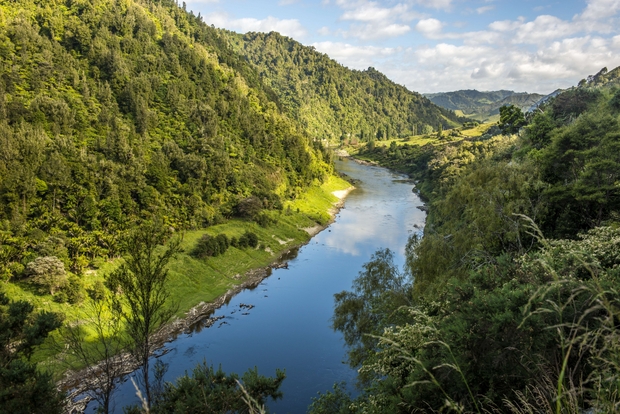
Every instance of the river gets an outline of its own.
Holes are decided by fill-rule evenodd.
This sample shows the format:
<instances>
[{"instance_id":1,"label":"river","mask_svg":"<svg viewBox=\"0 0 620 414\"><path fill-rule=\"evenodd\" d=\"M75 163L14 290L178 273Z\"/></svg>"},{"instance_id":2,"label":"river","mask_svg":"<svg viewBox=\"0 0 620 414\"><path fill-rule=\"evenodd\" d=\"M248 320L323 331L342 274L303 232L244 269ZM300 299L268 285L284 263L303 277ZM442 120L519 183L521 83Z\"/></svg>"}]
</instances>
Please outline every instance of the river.
<instances>
[{"instance_id":1,"label":"river","mask_svg":"<svg viewBox=\"0 0 620 414\"><path fill-rule=\"evenodd\" d=\"M225 316L211 327L182 335L166 345L159 358L170 366L164 379L172 381L203 361L216 367L221 365L224 371L242 373L256 365L261 375L274 376L276 368L286 369L286 377L281 389L285 395L282 400L267 403L271 413L304 413L317 393L330 390L334 383L342 381L353 384L357 373L346 364L346 349L341 335L330 328L335 293L348 289L364 264L377 249L388 247L395 252L395 258L400 267L404 261L404 247L409 236L415 232L421 232L425 221L425 213L415 207L423 205L418 196L412 192L413 184L404 177L379 167L361 165L347 159L336 162L336 169L361 182L347 197L345 205L332 224L300 249L296 257L289 261L288 269L277 269L256 288L239 293L228 304L217 310L213 316ZM126 379L115 390L113 398L117 413L122 412L122 406L138 403L132 383ZM241 304L253 306L250 310ZM91 403L89 411L95 409Z\"/></svg>"}]
</instances>

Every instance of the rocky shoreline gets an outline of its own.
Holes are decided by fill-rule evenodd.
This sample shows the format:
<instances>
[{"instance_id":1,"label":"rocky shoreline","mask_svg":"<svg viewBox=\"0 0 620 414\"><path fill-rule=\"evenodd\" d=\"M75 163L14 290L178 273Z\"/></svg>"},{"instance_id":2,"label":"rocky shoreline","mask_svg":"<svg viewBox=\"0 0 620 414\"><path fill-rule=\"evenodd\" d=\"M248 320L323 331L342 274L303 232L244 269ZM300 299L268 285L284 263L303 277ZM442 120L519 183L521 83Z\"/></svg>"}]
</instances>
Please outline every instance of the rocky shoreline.
<instances>
[{"instance_id":1,"label":"rocky shoreline","mask_svg":"<svg viewBox=\"0 0 620 414\"><path fill-rule=\"evenodd\" d=\"M331 218L325 225L318 225L303 229L311 236L306 242L290 248L280 253L269 266L250 270L244 276L244 282L229 289L226 293L209 303L201 302L189 310L183 318L177 318L165 326L152 337L152 348L151 353L155 354L163 348L166 343L174 340L180 334L189 333L197 327L206 328L213 326L222 317L210 317L214 312L227 303L237 294L246 289L251 289L256 287L266 278L271 275L273 269L288 267L288 261L295 257L299 248L308 243L317 234L329 226L335 219L337 213L343 208L346 196L356 187L352 187L332 193L339 199L329 211ZM91 376L102 371L96 366L85 368L79 371L70 371L65 374L64 378L57 383L57 387L67 393L67 407L66 412L73 414L82 413L93 398L87 395L77 401L73 401L93 387L93 380ZM127 352L116 357L114 363L122 366L121 378L133 372L140 367Z\"/></svg>"}]
</instances>

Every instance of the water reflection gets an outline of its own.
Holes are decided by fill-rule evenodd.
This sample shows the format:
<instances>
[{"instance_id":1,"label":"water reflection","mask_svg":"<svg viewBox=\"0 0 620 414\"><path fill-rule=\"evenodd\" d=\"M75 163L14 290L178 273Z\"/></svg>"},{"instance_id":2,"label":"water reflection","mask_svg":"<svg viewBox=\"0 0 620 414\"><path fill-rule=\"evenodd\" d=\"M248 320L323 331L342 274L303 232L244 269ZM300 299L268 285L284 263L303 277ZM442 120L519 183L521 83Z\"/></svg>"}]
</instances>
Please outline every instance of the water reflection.
<instances>
[{"instance_id":1,"label":"water reflection","mask_svg":"<svg viewBox=\"0 0 620 414\"><path fill-rule=\"evenodd\" d=\"M167 344L159 359L170 365L165 380L172 381L203 361L216 367L221 366L224 371L241 373L257 365L261 375L275 375L275 368L285 368L287 377L282 386L284 400L269 403L269 411L279 413L303 413L317 393L330 390L335 382L346 381L351 384L355 383L356 372L345 365L346 353L341 335L330 328L330 320L333 310L333 294L349 288L362 266L377 249L388 247L394 251L397 263L402 265L404 248L408 236L423 227L426 214L415 207L422 204L412 191L412 184L404 177L380 168L364 166L348 160L337 162L337 168L351 177L361 180L357 189L350 193L345 206L329 229L320 233L298 251L291 251L287 269L274 269L271 276L252 289L241 292L210 317L219 319L208 329L203 325ZM126 381L119 385L114 395L117 411L122 412L122 406L138 403L131 381Z\"/></svg>"}]
</instances>

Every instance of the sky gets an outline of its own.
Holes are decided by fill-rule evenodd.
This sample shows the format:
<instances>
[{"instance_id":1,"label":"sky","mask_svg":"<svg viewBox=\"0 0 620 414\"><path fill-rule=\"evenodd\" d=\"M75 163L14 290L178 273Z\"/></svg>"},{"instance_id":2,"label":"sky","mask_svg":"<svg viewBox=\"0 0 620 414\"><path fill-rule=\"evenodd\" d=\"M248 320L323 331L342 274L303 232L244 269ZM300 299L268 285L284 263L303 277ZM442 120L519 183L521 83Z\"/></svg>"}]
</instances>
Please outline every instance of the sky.
<instances>
[{"instance_id":1,"label":"sky","mask_svg":"<svg viewBox=\"0 0 620 414\"><path fill-rule=\"evenodd\" d=\"M620 0L373 0L186 0L188 10L200 13L205 23L241 33L276 31L307 46L313 46L341 64L352 69L363 70L373 66L395 82L419 93L445 92L466 89L485 91L504 89L547 94L559 88L567 88L606 67L610 70L620 65Z\"/></svg>"}]
</instances>

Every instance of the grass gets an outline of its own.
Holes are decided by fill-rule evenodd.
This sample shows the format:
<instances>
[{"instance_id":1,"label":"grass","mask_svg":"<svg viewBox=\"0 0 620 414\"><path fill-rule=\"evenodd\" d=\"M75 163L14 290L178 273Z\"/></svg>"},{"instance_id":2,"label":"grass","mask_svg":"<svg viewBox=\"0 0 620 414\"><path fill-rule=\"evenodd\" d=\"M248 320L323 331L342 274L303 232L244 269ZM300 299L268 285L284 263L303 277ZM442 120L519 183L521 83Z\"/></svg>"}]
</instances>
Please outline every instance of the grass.
<instances>
[{"instance_id":1,"label":"grass","mask_svg":"<svg viewBox=\"0 0 620 414\"><path fill-rule=\"evenodd\" d=\"M473 128L467 129L463 129L459 132L466 137L477 137L481 136L485 134L489 128L494 125L494 122L486 122L488 123L483 123Z\"/></svg>"},{"instance_id":2,"label":"grass","mask_svg":"<svg viewBox=\"0 0 620 414\"><path fill-rule=\"evenodd\" d=\"M458 132L460 136L454 137L448 136L452 130L443 130L443 139L439 140L436 133L422 135L418 135L402 138L398 138L381 141L375 141L376 146L389 146L394 142L397 146L410 145L423 146L428 144L437 145L444 145L447 138L452 142L458 141L464 138L475 138L483 135L497 122L493 121L494 122L485 122L473 128L464 129L463 127L455 128Z\"/></svg>"},{"instance_id":3,"label":"grass","mask_svg":"<svg viewBox=\"0 0 620 414\"><path fill-rule=\"evenodd\" d=\"M183 317L186 312L201 302L211 302L225 293L231 288L244 282L248 271L270 265L283 252L308 241L311 235L303 229L328 223L331 218L330 211L338 199L332 192L349 188L350 184L339 177L331 176L324 184L310 188L296 199L285 203L283 211L268 212L275 223L264 227L254 222L239 219L235 219L204 229L184 232L181 246L183 251L169 263L169 285L172 301L178 308L176 316ZM54 302L51 295L42 295L31 285L25 282L6 283L3 288L7 295L14 300L25 300L35 305L36 309L64 314L65 323L79 323L84 321L87 316L83 309L88 309L90 298L86 298L81 305L61 304ZM215 235L223 233L230 237L234 236L238 237L250 230L259 236L259 247L242 249L231 247L222 255L205 259L196 259L188 254L201 236L205 234ZM62 338L56 331L43 347L39 348L33 357L33 362L39 362L57 377L66 369L57 359L58 350L63 348ZM89 270L82 278L85 288L89 288L98 280L103 281L107 275L119 266L123 259L101 261L98 268Z\"/></svg>"}]
</instances>

